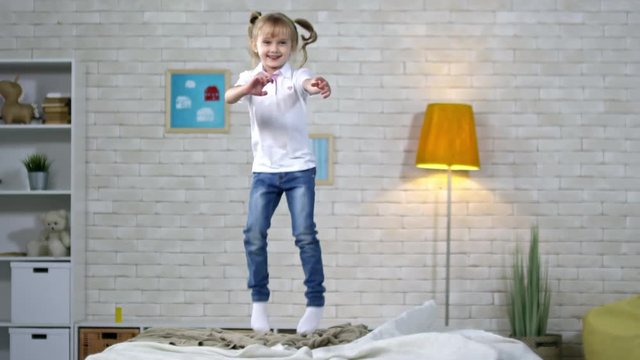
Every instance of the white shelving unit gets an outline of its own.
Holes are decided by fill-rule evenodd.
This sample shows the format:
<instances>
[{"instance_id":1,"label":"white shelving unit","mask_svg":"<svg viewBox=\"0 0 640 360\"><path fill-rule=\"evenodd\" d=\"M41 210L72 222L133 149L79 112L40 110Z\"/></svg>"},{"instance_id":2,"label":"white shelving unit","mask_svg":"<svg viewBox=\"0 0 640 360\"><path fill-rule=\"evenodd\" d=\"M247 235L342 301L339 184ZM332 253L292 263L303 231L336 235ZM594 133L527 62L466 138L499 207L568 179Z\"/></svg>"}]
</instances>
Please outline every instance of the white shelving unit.
<instances>
[{"instance_id":1,"label":"white shelving unit","mask_svg":"<svg viewBox=\"0 0 640 360\"><path fill-rule=\"evenodd\" d=\"M10 343L21 343L32 338L10 338L10 333L22 334L32 329L44 334L67 330L69 334L68 354L74 354L75 346L73 332L75 322L83 320L85 315L84 271L85 267L85 139L84 76L74 61L69 59L47 60L0 60L0 80L13 80L19 74L19 82L23 89L22 103L36 103L40 108L47 92L71 93L71 124L0 124L0 359L10 359ZM12 303L12 288L28 285L29 280L20 285L12 284L12 269L30 267L47 270L47 266L58 268L60 263L69 265L69 293L59 298L69 299L69 319L50 321L16 322L12 314L18 307ZM35 257L17 256L13 253L26 253L26 243L41 236L43 228L39 216L49 210L66 209L69 213L71 244L71 254L67 257ZM29 190L27 175L21 160L33 152L45 152L52 161L47 190L37 191ZM49 353L51 359L61 357ZM5 101L0 96L0 108ZM32 289L35 297L39 289ZM42 306L47 304L45 295Z\"/></svg>"}]
</instances>

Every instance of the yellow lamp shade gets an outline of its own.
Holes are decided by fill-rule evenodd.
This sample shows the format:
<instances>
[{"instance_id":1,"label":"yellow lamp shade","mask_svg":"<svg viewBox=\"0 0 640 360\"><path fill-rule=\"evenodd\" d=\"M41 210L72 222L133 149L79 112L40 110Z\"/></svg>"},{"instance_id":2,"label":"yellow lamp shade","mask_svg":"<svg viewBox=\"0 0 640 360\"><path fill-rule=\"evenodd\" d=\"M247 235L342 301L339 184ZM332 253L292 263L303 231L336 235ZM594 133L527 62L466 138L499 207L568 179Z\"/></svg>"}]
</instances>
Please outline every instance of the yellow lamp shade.
<instances>
[{"instance_id":1,"label":"yellow lamp shade","mask_svg":"<svg viewBox=\"0 0 640 360\"><path fill-rule=\"evenodd\" d=\"M420 168L462 170L478 170L480 166L473 111L471 105L446 103L434 103L427 106L416 156L416 166Z\"/></svg>"}]
</instances>

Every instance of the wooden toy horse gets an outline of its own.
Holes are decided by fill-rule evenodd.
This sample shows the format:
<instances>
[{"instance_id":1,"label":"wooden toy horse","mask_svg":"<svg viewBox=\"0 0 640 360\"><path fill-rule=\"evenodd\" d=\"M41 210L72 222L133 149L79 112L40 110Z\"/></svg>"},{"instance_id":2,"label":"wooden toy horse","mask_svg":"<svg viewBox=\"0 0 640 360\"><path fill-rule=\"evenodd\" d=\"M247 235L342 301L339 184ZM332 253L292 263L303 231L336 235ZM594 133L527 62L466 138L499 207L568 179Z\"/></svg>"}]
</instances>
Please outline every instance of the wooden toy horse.
<instances>
[{"instance_id":1,"label":"wooden toy horse","mask_svg":"<svg viewBox=\"0 0 640 360\"><path fill-rule=\"evenodd\" d=\"M21 104L19 100L22 94L22 89L18 82L19 76L16 76L15 81L7 81L9 80L0 81L0 94L4 99L4 104L1 111L1 114L6 124L17 123L30 123L34 115L34 110L31 105Z\"/></svg>"}]
</instances>

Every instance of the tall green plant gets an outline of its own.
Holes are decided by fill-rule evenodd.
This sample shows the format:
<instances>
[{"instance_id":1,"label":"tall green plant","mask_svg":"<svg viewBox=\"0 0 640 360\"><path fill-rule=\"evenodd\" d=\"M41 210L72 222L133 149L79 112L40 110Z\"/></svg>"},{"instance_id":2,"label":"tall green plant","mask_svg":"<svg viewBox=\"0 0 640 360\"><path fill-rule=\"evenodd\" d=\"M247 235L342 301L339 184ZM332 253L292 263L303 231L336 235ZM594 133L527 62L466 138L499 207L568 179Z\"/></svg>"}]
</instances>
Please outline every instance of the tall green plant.
<instances>
[{"instance_id":1,"label":"tall green plant","mask_svg":"<svg viewBox=\"0 0 640 360\"><path fill-rule=\"evenodd\" d=\"M46 172L49 170L51 163L48 158L46 154L42 153L35 153L26 157L22 162L28 172Z\"/></svg>"},{"instance_id":2,"label":"tall green plant","mask_svg":"<svg viewBox=\"0 0 640 360\"><path fill-rule=\"evenodd\" d=\"M512 268L513 276L510 285L510 301L509 314L512 336L517 337L540 336L546 335L551 295L548 280L548 273L547 269L542 270L539 251L539 231L537 227L532 227L527 264L524 263L524 256L520 246L516 246Z\"/></svg>"}]
</instances>

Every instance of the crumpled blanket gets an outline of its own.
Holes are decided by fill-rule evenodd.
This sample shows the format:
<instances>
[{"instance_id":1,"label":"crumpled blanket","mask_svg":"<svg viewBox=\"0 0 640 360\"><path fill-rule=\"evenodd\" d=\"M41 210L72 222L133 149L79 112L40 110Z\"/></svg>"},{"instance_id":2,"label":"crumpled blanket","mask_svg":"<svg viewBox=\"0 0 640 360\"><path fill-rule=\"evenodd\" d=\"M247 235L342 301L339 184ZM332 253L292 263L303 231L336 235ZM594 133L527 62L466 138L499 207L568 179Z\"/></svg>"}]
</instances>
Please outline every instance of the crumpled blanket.
<instances>
[{"instance_id":1,"label":"crumpled blanket","mask_svg":"<svg viewBox=\"0 0 640 360\"><path fill-rule=\"evenodd\" d=\"M209 346L177 346L143 341L119 343L111 346L101 353L88 356L87 360L316 360L416 360L420 359L443 360L542 360L522 342L483 331L470 329L440 332L437 328L437 315L435 302L429 301L421 306L410 310L383 324L364 336L348 343L311 349L307 345L296 350L279 344L271 347L257 344L249 345L242 349L227 349Z\"/></svg>"},{"instance_id":2,"label":"crumpled blanket","mask_svg":"<svg viewBox=\"0 0 640 360\"><path fill-rule=\"evenodd\" d=\"M134 342L151 342L182 346L211 346L228 349L242 349L250 345L258 344L270 347L280 344L285 347L294 348L307 347L311 349L327 346L349 343L364 336L369 332L367 327L361 324L353 325L347 323L323 329L319 329L310 334L303 335L286 333L258 333L250 331L226 330L215 328L208 329L188 328L149 328L134 338L127 341Z\"/></svg>"}]
</instances>

